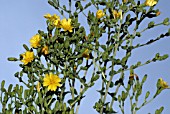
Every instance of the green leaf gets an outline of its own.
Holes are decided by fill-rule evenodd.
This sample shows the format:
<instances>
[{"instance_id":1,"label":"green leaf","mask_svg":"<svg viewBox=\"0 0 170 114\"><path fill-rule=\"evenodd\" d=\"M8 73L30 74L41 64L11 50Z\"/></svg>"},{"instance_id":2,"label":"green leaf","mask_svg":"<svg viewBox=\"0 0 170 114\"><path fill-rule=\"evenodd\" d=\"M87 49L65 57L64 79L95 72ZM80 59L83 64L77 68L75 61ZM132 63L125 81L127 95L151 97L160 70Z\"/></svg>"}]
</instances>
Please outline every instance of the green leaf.
<instances>
[{"instance_id":1,"label":"green leaf","mask_svg":"<svg viewBox=\"0 0 170 114\"><path fill-rule=\"evenodd\" d=\"M63 8L66 12L66 7L67 6L63 5Z\"/></svg>"},{"instance_id":2,"label":"green leaf","mask_svg":"<svg viewBox=\"0 0 170 114\"><path fill-rule=\"evenodd\" d=\"M164 54L166 55L160 56L159 60L161 61L166 59L170 56L168 54Z\"/></svg>"},{"instance_id":3,"label":"green leaf","mask_svg":"<svg viewBox=\"0 0 170 114\"><path fill-rule=\"evenodd\" d=\"M83 10L83 6L82 6L80 1L77 1L75 4L76 10L80 9L81 12Z\"/></svg>"},{"instance_id":4,"label":"green leaf","mask_svg":"<svg viewBox=\"0 0 170 114\"><path fill-rule=\"evenodd\" d=\"M10 93L12 89L13 85L11 83L8 88L8 93Z\"/></svg>"},{"instance_id":5,"label":"green leaf","mask_svg":"<svg viewBox=\"0 0 170 114\"><path fill-rule=\"evenodd\" d=\"M5 82L5 81L4 79L1 83L1 89L4 88Z\"/></svg>"},{"instance_id":6,"label":"green leaf","mask_svg":"<svg viewBox=\"0 0 170 114\"><path fill-rule=\"evenodd\" d=\"M145 100L149 97L150 93L148 90L145 96Z\"/></svg>"},{"instance_id":7,"label":"green leaf","mask_svg":"<svg viewBox=\"0 0 170 114\"><path fill-rule=\"evenodd\" d=\"M141 65L141 61L138 61L137 64L137 66L140 66Z\"/></svg>"},{"instance_id":8,"label":"green leaf","mask_svg":"<svg viewBox=\"0 0 170 114\"><path fill-rule=\"evenodd\" d=\"M71 45L70 44L69 40L66 40L64 44L64 47L67 48Z\"/></svg>"},{"instance_id":9,"label":"green leaf","mask_svg":"<svg viewBox=\"0 0 170 114\"><path fill-rule=\"evenodd\" d=\"M21 85L19 90L21 95L23 92L23 86L22 87Z\"/></svg>"},{"instance_id":10,"label":"green leaf","mask_svg":"<svg viewBox=\"0 0 170 114\"><path fill-rule=\"evenodd\" d=\"M94 76L93 76L91 80L92 82L98 80L100 76L97 74Z\"/></svg>"},{"instance_id":11,"label":"green leaf","mask_svg":"<svg viewBox=\"0 0 170 114\"><path fill-rule=\"evenodd\" d=\"M87 7L91 6L91 2L89 2L89 3L85 5L84 9L89 8Z\"/></svg>"},{"instance_id":12,"label":"green leaf","mask_svg":"<svg viewBox=\"0 0 170 114\"><path fill-rule=\"evenodd\" d=\"M105 52L106 48L106 45L101 45L101 47Z\"/></svg>"},{"instance_id":13,"label":"green leaf","mask_svg":"<svg viewBox=\"0 0 170 114\"><path fill-rule=\"evenodd\" d=\"M27 51L29 51L29 49L27 45L25 44L23 44L24 49Z\"/></svg>"},{"instance_id":14,"label":"green leaf","mask_svg":"<svg viewBox=\"0 0 170 114\"><path fill-rule=\"evenodd\" d=\"M16 77L20 76L19 75L19 72L17 72L13 75Z\"/></svg>"},{"instance_id":15,"label":"green leaf","mask_svg":"<svg viewBox=\"0 0 170 114\"><path fill-rule=\"evenodd\" d=\"M128 95L129 94L124 91L122 91L122 99L121 97L122 101L126 101L125 100L127 97Z\"/></svg>"},{"instance_id":16,"label":"green leaf","mask_svg":"<svg viewBox=\"0 0 170 114\"><path fill-rule=\"evenodd\" d=\"M108 58L108 52L104 52L102 55L103 62L104 60L105 62Z\"/></svg>"},{"instance_id":17,"label":"green leaf","mask_svg":"<svg viewBox=\"0 0 170 114\"><path fill-rule=\"evenodd\" d=\"M29 95L29 90L25 90L24 93L24 99L28 99L26 98L29 97L28 93Z\"/></svg>"},{"instance_id":18,"label":"green leaf","mask_svg":"<svg viewBox=\"0 0 170 114\"><path fill-rule=\"evenodd\" d=\"M164 25L169 25L170 23L169 22L169 18L165 18L163 22Z\"/></svg>"},{"instance_id":19,"label":"green leaf","mask_svg":"<svg viewBox=\"0 0 170 114\"><path fill-rule=\"evenodd\" d=\"M148 26L149 29L154 27L154 23L155 24L153 21L149 23Z\"/></svg>"},{"instance_id":20,"label":"green leaf","mask_svg":"<svg viewBox=\"0 0 170 114\"><path fill-rule=\"evenodd\" d=\"M118 102L120 102L120 104L122 100L120 95L118 95Z\"/></svg>"},{"instance_id":21,"label":"green leaf","mask_svg":"<svg viewBox=\"0 0 170 114\"><path fill-rule=\"evenodd\" d=\"M78 63L77 61L78 65L79 65L83 63L83 60L82 59L78 59Z\"/></svg>"},{"instance_id":22,"label":"green leaf","mask_svg":"<svg viewBox=\"0 0 170 114\"><path fill-rule=\"evenodd\" d=\"M164 109L164 107L160 107L162 108L156 110L155 113L156 114L161 114Z\"/></svg>"},{"instance_id":23,"label":"green leaf","mask_svg":"<svg viewBox=\"0 0 170 114\"><path fill-rule=\"evenodd\" d=\"M129 13L126 17L126 21L127 23L130 19L131 15Z\"/></svg>"},{"instance_id":24,"label":"green leaf","mask_svg":"<svg viewBox=\"0 0 170 114\"><path fill-rule=\"evenodd\" d=\"M146 80L147 79L147 75L145 75L142 80L141 84L143 85L143 84Z\"/></svg>"}]
</instances>

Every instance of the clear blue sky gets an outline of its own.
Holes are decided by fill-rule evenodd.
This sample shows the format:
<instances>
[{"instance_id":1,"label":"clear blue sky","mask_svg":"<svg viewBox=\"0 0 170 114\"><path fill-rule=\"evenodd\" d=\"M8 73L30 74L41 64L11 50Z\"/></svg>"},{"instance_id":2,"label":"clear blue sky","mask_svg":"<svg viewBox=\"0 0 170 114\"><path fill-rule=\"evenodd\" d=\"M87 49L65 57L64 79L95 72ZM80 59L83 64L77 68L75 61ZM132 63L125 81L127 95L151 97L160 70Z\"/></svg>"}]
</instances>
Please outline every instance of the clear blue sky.
<instances>
[{"instance_id":1,"label":"clear blue sky","mask_svg":"<svg viewBox=\"0 0 170 114\"><path fill-rule=\"evenodd\" d=\"M6 61L8 57L15 57L19 58L19 54L23 53L25 51L21 45L25 44L29 45L29 40L32 36L36 34L38 30L46 30L46 23L43 17L44 14L49 13L53 14L58 12L48 4L46 0L0 0L0 58L0 77L1 75L0 82L5 79L6 83L6 88L10 83L15 84L19 81L13 76L15 72L20 71L20 69L18 66L19 62L15 63ZM154 92L150 94L153 95L155 91L155 86L158 78L162 77L165 80L170 84L170 57L166 60L161 62L154 63L140 68L135 72L140 76L138 77L145 75L143 74L148 74L148 79L145 86L144 91L149 90ZM135 50L133 55L130 61L134 63L139 60L143 62L154 57L154 56L158 51L161 54L166 54L166 53L170 55L170 37L159 41L149 46ZM169 101L170 94L170 90L165 90L159 97L150 104L143 108L138 114L145 114L149 112L153 114L155 110L163 105L165 108L163 114L170 114L170 99ZM96 89L100 89L97 85L98 84L101 85L99 81L94 87L86 92L86 98L84 99L80 108L79 114L95 114L96 112L92 107L97 100L97 99L100 94L96 93ZM161 13L160 17L154 22L161 22L166 17L170 17L170 2L164 0L160 0L156 7L160 9ZM153 36L157 36L156 34L164 33L170 27L164 27L162 26L157 29L152 30L148 33L143 35L138 41L140 42L144 42L149 38ZM1 104L0 107L1 109Z\"/></svg>"}]
</instances>

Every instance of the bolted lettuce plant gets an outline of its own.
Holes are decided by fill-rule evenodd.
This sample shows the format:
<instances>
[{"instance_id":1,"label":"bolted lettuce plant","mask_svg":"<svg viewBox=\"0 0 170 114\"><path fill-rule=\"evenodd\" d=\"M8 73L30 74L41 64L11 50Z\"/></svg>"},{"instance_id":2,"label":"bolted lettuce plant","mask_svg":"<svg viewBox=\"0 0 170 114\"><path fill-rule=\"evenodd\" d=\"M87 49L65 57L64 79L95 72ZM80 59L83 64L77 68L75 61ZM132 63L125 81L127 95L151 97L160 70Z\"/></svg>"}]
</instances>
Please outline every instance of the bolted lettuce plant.
<instances>
[{"instance_id":1,"label":"bolted lettuce plant","mask_svg":"<svg viewBox=\"0 0 170 114\"><path fill-rule=\"evenodd\" d=\"M23 44L26 53L20 54L18 58L12 57L8 58L9 61L19 61L23 62L19 65L22 69L14 74L21 84L14 85L10 84L7 90L4 86L6 81L1 81L1 94L0 99L2 106L2 113L6 114L10 113L23 114L31 113L32 114L71 114L78 113L79 108L83 99L86 99L85 94L86 91L94 86L96 81L102 80L101 86L97 91L100 95L99 100L95 102L93 107L99 114L110 113L117 113L118 110L114 110L114 105L116 101L122 114L126 113L125 110L125 104L129 98L130 100L131 114L136 114L141 108L149 103L154 99L165 89L169 88L168 84L161 77L156 84L157 90L154 95L150 97L150 92L143 93L143 86L147 78L147 74L144 75L141 81L139 77L135 72L135 69L154 62L164 60L168 58L168 54L162 55L158 53L151 59L143 63L140 61L132 65L128 63L133 50L146 46L166 37L170 36L170 29L166 32L159 35L155 38L151 39L145 43L140 43L135 46L133 42L138 38L142 38L142 35L147 31L161 25L169 26L169 18L164 19L163 22L157 23L153 21L149 22L147 27L142 30L140 29L142 22L148 18L153 19L160 15L159 9L155 9L156 5L159 2L155 0L147 0L144 2L141 0L137 1L133 0L110 0L106 1L100 0L92 0L87 2L68 0L68 4L61 5L61 0L50 0L47 2L58 11L58 14L45 14L44 17L46 20L47 28L47 32L39 30L30 40L30 46ZM164 107L162 107L154 112L159 114L163 111ZM139 102L139 96L145 96L141 105ZM84 17L82 21L86 23L85 27L80 21L80 15ZM124 53L123 57L116 56L122 52ZM114 76L118 76L117 80L113 80ZM94 8L94 12L90 10ZM124 77L129 77L128 79Z\"/></svg>"}]
</instances>

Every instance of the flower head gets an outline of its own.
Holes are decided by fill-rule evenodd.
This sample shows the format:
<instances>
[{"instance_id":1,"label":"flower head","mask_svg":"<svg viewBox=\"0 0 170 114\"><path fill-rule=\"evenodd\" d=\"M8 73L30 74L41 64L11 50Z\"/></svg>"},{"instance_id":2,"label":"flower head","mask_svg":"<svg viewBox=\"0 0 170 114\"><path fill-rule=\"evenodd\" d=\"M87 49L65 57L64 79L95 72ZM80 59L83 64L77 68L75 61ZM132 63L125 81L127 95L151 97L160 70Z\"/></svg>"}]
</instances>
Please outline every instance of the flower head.
<instances>
[{"instance_id":1,"label":"flower head","mask_svg":"<svg viewBox=\"0 0 170 114\"><path fill-rule=\"evenodd\" d=\"M43 86L48 86L48 90L55 91L56 91L57 87L61 87L61 83L60 85L61 80L57 75L50 73L51 74L46 74L44 80L43 78L44 83L43 81Z\"/></svg>"},{"instance_id":2,"label":"flower head","mask_svg":"<svg viewBox=\"0 0 170 114\"><path fill-rule=\"evenodd\" d=\"M48 54L48 46L45 46L43 47L41 52L46 55Z\"/></svg>"},{"instance_id":3,"label":"flower head","mask_svg":"<svg viewBox=\"0 0 170 114\"><path fill-rule=\"evenodd\" d=\"M21 54L22 58L21 62L25 63L23 64L25 65L29 64L28 63L33 61L34 59L34 53L30 51L26 51L25 53Z\"/></svg>"},{"instance_id":4,"label":"flower head","mask_svg":"<svg viewBox=\"0 0 170 114\"><path fill-rule=\"evenodd\" d=\"M39 44L42 38L41 37L38 33L37 35L34 35L30 40L31 47L36 48L40 46L40 44Z\"/></svg>"},{"instance_id":5,"label":"flower head","mask_svg":"<svg viewBox=\"0 0 170 114\"><path fill-rule=\"evenodd\" d=\"M73 32L72 31L73 28L71 24L71 19L66 20L66 18L64 18L61 22L61 26L64 30L65 31Z\"/></svg>"},{"instance_id":6,"label":"flower head","mask_svg":"<svg viewBox=\"0 0 170 114\"><path fill-rule=\"evenodd\" d=\"M88 59L90 58L89 51L89 50L87 49L83 52L82 57L86 57L84 58Z\"/></svg>"},{"instance_id":7,"label":"flower head","mask_svg":"<svg viewBox=\"0 0 170 114\"><path fill-rule=\"evenodd\" d=\"M152 0L146 0L145 3L146 6L153 6L158 3L156 2L158 1Z\"/></svg>"},{"instance_id":8,"label":"flower head","mask_svg":"<svg viewBox=\"0 0 170 114\"><path fill-rule=\"evenodd\" d=\"M99 10L96 12L96 16L98 19L103 17L105 14L102 10Z\"/></svg>"},{"instance_id":9,"label":"flower head","mask_svg":"<svg viewBox=\"0 0 170 114\"><path fill-rule=\"evenodd\" d=\"M60 17L58 15L54 14L55 15L47 14L43 16L51 22L49 23L57 27L60 27Z\"/></svg>"},{"instance_id":10,"label":"flower head","mask_svg":"<svg viewBox=\"0 0 170 114\"><path fill-rule=\"evenodd\" d=\"M166 82L161 78L159 79L160 83L159 83L161 88L166 89L169 87L167 82Z\"/></svg>"},{"instance_id":11,"label":"flower head","mask_svg":"<svg viewBox=\"0 0 170 114\"><path fill-rule=\"evenodd\" d=\"M119 11L116 10L113 10L112 13L114 17L114 19L122 19L122 11L117 12Z\"/></svg>"}]
</instances>

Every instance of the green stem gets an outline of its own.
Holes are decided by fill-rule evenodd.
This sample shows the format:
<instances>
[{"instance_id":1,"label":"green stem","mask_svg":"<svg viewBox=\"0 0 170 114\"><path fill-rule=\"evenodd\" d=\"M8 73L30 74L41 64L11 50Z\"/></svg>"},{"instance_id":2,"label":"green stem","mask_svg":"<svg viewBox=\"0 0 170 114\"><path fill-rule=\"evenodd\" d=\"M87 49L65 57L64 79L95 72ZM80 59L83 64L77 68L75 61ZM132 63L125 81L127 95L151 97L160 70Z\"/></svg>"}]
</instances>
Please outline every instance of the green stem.
<instances>
[{"instance_id":1,"label":"green stem","mask_svg":"<svg viewBox=\"0 0 170 114\"><path fill-rule=\"evenodd\" d=\"M74 114L78 114L79 109L80 105L80 101L79 101L76 109L76 113ZM80 92L82 92L82 87L80 87Z\"/></svg>"},{"instance_id":2,"label":"green stem","mask_svg":"<svg viewBox=\"0 0 170 114\"><path fill-rule=\"evenodd\" d=\"M71 103L71 107L75 105L78 101L80 101L81 98L85 92L88 88L86 86L82 91L82 93L81 91L78 97L77 97L73 103ZM89 85L89 84L88 83L88 85Z\"/></svg>"},{"instance_id":3,"label":"green stem","mask_svg":"<svg viewBox=\"0 0 170 114\"><path fill-rule=\"evenodd\" d=\"M103 105L105 103L106 99L108 93L109 87L114 76L113 74L112 77L111 75L109 81L106 86L106 90L102 101ZM115 58L117 50L118 46L118 44L116 44L115 47L113 58L114 56ZM103 114L103 106L100 111L100 114ZM114 62L112 62L113 67L114 66ZM113 68L112 67L112 69L113 69Z\"/></svg>"},{"instance_id":4,"label":"green stem","mask_svg":"<svg viewBox=\"0 0 170 114\"><path fill-rule=\"evenodd\" d=\"M139 107L137 108L139 109L151 102L156 98L157 94L158 89L155 94L152 99L151 99L148 101L144 101L144 103Z\"/></svg>"},{"instance_id":5,"label":"green stem","mask_svg":"<svg viewBox=\"0 0 170 114\"><path fill-rule=\"evenodd\" d=\"M117 94L119 89L121 85L120 83L119 83L116 89L114 97L115 96L117 95L115 94ZM110 106L110 108L113 106L114 102L115 101L113 96ZM121 77L122 79L124 76L123 72L122 70Z\"/></svg>"},{"instance_id":6,"label":"green stem","mask_svg":"<svg viewBox=\"0 0 170 114\"><path fill-rule=\"evenodd\" d=\"M53 96L51 96L51 98L47 104L47 105L51 105L50 104L53 98Z\"/></svg>"},{"instance_id":7,"label":"green stem","mask_svg":"<svg viewBox=\"0 0 170 114\"><path fill-rule=\"evenodd\" d=\"M103 105L105 103L108 92L111 82L114 76L114 74L111 76L110 77L108 84L107 82L106 89L103 100L102 101ZM117 43L116 42L113 54L113 58L115 58L118 48L119 44ZM120 20L119 30L118 33L117 37L118 39L116 40L119 40L120 35L120 31L122 24L122 20ZM112 61L112 69L110 70L114 71L114 61ZM103 106L100 111L100 114L104 113L103 112ZM122 18L124 17L123 15Z\"/></svg>"},{"instance_id":8,"label":"green stem","mask_svg":"<svg viewBox=\"0 0 170 114\"><path fill-rule=\"evenodd\" d=\"M139 33L142 33L149 29L150 28L146 28L144 29ZM164 24L162 23L157 23L159 24L155 24L154 27L157 26Z\"/></svg>"}]
</instances>

